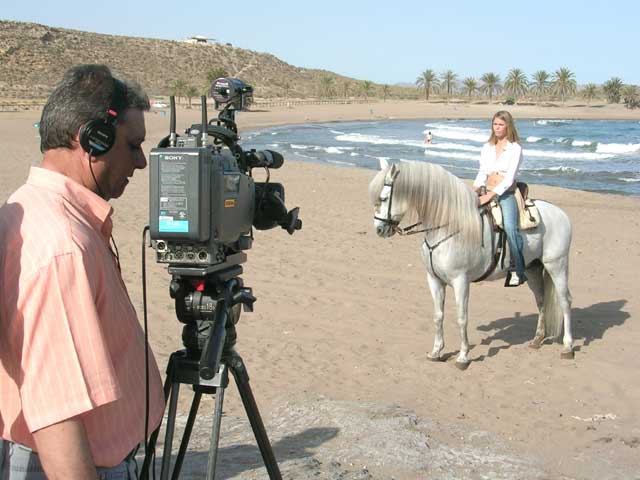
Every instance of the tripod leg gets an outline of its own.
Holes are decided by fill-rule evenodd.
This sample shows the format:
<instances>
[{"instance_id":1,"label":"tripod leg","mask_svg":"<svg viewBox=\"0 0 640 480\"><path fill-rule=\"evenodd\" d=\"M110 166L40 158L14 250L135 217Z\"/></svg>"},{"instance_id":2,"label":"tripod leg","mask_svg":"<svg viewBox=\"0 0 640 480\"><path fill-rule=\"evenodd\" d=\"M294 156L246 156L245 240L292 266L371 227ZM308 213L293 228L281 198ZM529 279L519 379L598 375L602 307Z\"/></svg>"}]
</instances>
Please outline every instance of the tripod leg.
<instances>
[{"instance_id":1,"label":"tripod leg","mask_svg":"<svg viewBox=\"0 0 640 480\"><path fill-rule=\"evenodd\" d=\"M145 456L139 479L142 480L147 480L148 478L150 466L153 470L155 470L155 447L161 426L161 422L156 429L152 433L145 446ZM170 357L167 369L167 374L163 388L165 405L166 404L170 394L172 386L172 380L174 371L175 353ZM150 465L152 461L154 462L153 466ZM155 477L155 472L154 473L154 479Z\"/></svg>"},{"instance_id":2,"label":"tripod leg","mask_svg":"<svg viewBox=\"0 0 640 480\"><path fill-rule=\"evenodd\" d=\"M179 476L186 451L199 406L202 395L201 391L195 391L191 407L185 428L178 453L176 459L172 475L172 480L177 480Z\"/></svg>"},{"instance_id":3,"label":"tripod leg","mask_svg":"<svg viewBox=\"0 0 640 480\"><path fill-rule=\"evenodd\" d=\"M217 461L217 457L219 442L221 421L225 387L218 387L215 394L216 398L214 416L210 444L208 462L208 467L206 480L214 480ZM223 364L221 368L225 368Z\"/></svg>"},{"instance_id":4,"label":"tripod leg","mask_svg":"<svg viewBox=\"0 0 640 480\"><path fill-rule=\"evenodd\" d=\"M167 480L168 478L171 460L171 454L174 431L178 397L180 385L178 382L173 382L171 389L170 402L169 406L163 453L161 473L160 480Z\"/></svg>"},{"instance_id":5,"label":"tripod leg","mask_svg":"<svg viewBox=\"0 0 640 480\"><path fill-rule=\"evenodd\" d=\"M273 480L281 480L282 478L276 460L253 395L249 383L249 378L242 359L237 353L233 352L229 363L234 377L246 412L251 425L270 479Z\"/></svg>"}]
</instances>

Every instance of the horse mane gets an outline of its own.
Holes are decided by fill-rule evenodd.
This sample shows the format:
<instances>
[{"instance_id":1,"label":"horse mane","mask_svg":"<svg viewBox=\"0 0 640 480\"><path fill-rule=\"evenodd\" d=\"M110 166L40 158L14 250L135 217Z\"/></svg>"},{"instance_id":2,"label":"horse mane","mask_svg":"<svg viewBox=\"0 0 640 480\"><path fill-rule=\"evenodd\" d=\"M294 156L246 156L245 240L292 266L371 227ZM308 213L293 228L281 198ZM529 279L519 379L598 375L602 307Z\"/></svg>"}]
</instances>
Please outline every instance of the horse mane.
<instances>
[{"instance_id":1,"label":"horse mane","mask_svg":"<svg viewBox=\"0 0 640 480\"><path fill-rule=\"evenodd\" d=\"M398 164L399 172L394 185L394 201L405 201L409 210L413 210L426 227L446 226L443 230L452 233L458 231L460 240L466 248L477 248L481 240L481 224L478 209L477 195L460 179L447 171L439 165L423 162L404 161ZM377 203L389 166L376 175L369 187L370 198L373 204Z\"/></svg>"}]
</instances>

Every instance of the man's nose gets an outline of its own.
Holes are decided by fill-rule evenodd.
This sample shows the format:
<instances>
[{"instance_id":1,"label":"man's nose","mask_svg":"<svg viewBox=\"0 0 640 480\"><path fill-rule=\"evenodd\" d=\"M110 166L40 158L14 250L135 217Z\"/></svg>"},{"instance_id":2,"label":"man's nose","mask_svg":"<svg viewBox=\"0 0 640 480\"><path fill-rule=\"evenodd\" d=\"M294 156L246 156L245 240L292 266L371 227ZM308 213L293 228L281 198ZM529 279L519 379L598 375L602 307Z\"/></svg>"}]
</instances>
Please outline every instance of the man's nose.
<instances>
[{"instance_id":1,"label":"man's nose","mask_svg":"<svg viewBox=\"0 0 640 480\"><path fill-rule=\"evenodd\" d=\"M140 153L136 158L135 165L136 168L140 169L144 169L147 165L147 161L146 157L144 153Z\"/></svg>"}]
</instances>

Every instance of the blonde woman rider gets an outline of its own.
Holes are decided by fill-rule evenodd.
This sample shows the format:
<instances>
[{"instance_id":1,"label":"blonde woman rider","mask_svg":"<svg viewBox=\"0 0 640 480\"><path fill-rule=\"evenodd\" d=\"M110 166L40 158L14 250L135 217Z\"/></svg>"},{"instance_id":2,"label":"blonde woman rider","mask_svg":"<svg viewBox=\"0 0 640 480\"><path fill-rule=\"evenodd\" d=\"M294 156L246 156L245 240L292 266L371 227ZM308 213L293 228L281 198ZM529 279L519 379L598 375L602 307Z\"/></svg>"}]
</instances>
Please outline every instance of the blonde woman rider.
<instances>
[{"instance_id":1,"label":"blonde woman rider","mask_svg":"<svg viewBox=\"0 0 640 480\"><path fill-rule=\"evenodd\" d=\"M504 228L506 232L511 254L511 266L505 286L519 286L527 280L524 272L525 266L523 256L523 241L518 226L518 206L514 195L516 188L516 176L522 162L522 148L519 144L520 140L511 114L507 111L499 111L492 117L492 132L488 141L481 150L479 171L473 183L473 190L480 195L479 199L480 205L484 205L497 197L502 209Z\"/></svg>"}]
</instances>

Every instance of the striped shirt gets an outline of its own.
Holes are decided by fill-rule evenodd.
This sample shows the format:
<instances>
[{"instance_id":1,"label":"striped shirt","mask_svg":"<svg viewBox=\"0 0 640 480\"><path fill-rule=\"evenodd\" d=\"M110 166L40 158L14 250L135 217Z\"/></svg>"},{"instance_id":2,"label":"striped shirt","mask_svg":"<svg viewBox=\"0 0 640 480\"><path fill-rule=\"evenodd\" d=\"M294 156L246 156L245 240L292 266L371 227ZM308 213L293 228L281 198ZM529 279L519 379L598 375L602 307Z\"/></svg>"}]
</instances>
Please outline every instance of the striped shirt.
<instances>
[{"instance_id":1,"label":"striped shirt","mask_svg":"<svg viewBox=\"0 0 640 480\"><path fill-rule=\"evenodd\" d=\"M109 244L112 227L112 209L108 202L64 175L41 168L32 167L26 184L19 188L0 209L0 434L2 438L34 448L33 432L75 416L84 423L95 465L105 467L117 465L144 438L145 395L144 336ZM155 428L162 419L164 403L160 374L154 358L150 354L150 427Z\"/></svg>"}]
</instances>

